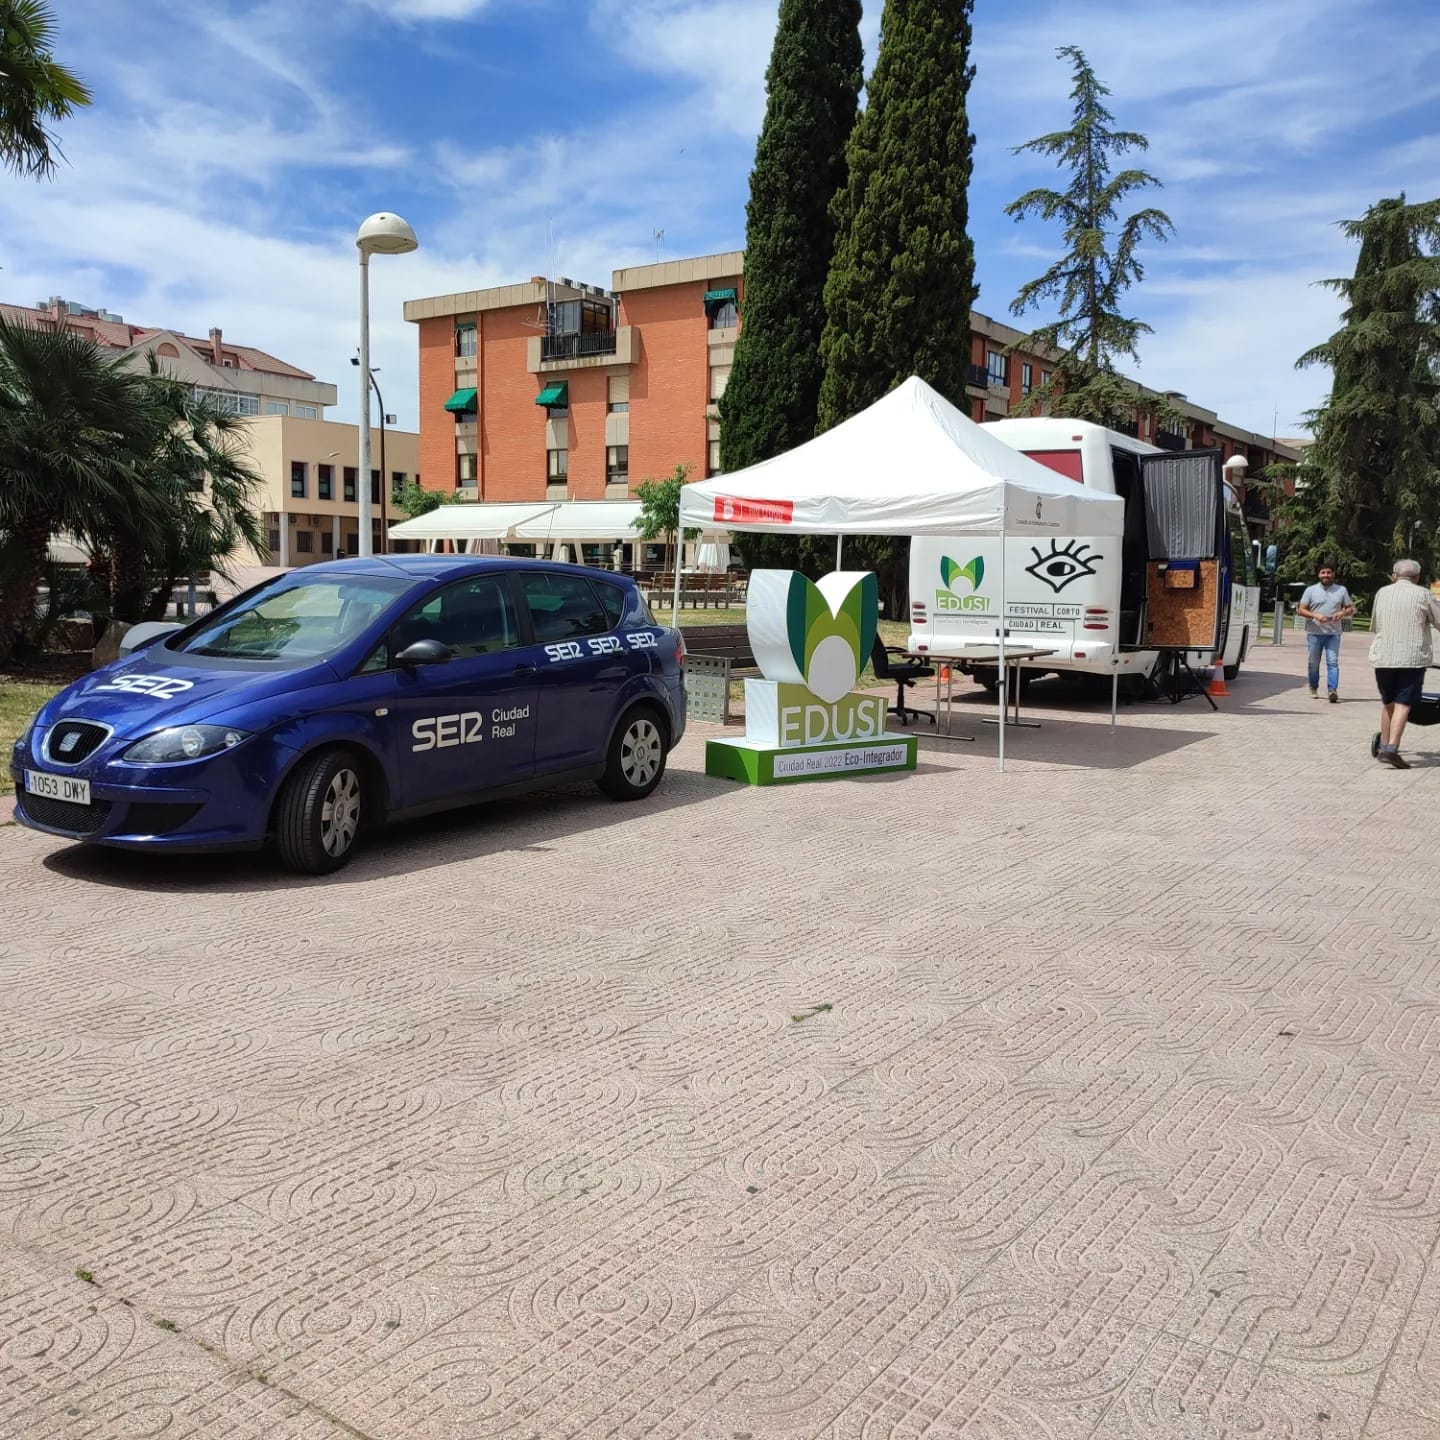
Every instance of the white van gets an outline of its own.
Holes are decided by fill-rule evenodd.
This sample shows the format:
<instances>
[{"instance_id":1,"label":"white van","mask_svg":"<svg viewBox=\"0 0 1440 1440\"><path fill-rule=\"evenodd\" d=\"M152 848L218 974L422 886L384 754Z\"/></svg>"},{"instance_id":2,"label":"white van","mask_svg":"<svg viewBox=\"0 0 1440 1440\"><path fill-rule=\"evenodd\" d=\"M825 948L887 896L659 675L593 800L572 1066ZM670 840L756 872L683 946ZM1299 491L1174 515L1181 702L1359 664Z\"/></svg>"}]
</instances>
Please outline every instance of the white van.
<instances>
[{"instance_id":1,"label":"white van","mask_svg":"<svg viewBox=\"0 0 1440 1440\"><path fill-rule=\"evenodd\" d=\"M990 422L986 427L1009 445L1077 483L1126 500L1125 537L1062 537L1041 541L1006 537L1006 628L1011 640L1028 640L1055 653L1025 670L1025 678L1051 672L1148 675L1158 671L1162 652L1145 647L1148 548L1140 459L1172 453L1092 423L1059 418L1018 418ZM911 619L910 650L954 656L968 645L994 644L995 620L988 597L979 594L984 575L996 573L999 540L918 536L912 539L910 569ZM1219 556L1222 594L1221 644L1226 678L1234 678L1258 632L1259 597L1254 558L1237 495L1226 485L1224 495L1228 548ZM990 687L998 681L995 666L959 660L959 668ZM1211 650L1185 651L1187 661L1196 671L1213 663Z\"/></svg>"}]
</instances>

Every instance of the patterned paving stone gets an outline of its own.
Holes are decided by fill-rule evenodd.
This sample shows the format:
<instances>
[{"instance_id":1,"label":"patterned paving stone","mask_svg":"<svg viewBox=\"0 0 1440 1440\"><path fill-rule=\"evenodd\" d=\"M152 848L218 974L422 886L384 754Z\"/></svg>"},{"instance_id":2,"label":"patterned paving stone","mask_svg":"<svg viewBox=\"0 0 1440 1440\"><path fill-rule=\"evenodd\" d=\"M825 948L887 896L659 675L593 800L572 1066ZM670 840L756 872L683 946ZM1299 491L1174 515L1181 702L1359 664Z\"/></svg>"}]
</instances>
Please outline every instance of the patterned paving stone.
<instances>
[{"instance_id":1,"label":"patterned paving stone","mask_svg":"<svg viewBox=\"0 0 1440 1440\"><path fill-rule=\"evenodd\" d=\"M957 706L974 747L924 736L918 775L759 792L705 779L699 726L650 803L619 808L578 787L405 827L328 882L281 875L262 856L157 860L82 851L0 828L0 1434L52 1440L477 1440L1234 1440L1435 1440L1440 1422L1440 919L1432 862L1440 764L1416 731L1416 769L1398 774L1369 760L1373 704L1309 705L1294 645L1257 653L1218 715L1196 705L1127 707L1113 736L1101 709L1041 683L1030 694L1043 729L1015 734L1002 778L976 703ZM1363 639L1346 640L1347 696L1363 693Z\"/></svg>"}]
</instances>

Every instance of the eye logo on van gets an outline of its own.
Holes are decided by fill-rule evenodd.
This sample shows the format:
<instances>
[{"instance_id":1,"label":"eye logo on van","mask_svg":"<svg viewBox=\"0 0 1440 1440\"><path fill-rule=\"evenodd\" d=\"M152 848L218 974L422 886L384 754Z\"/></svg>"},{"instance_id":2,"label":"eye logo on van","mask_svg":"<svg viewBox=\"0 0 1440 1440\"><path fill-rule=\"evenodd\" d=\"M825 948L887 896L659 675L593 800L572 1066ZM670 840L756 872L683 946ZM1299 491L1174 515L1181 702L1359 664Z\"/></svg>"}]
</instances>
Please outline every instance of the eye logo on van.
<instances>
[{"instance_id":1,"label":"eye logo on van","mask_svg":"<svg viewBox=\"0 0 1440 1440\"><path fill-rule=\"evenodd\" d=\"M1096 573L1098 564L1104 557L1080 540L1067 540L1063 546L1052 540L1048 552L1042 553L1039 547L1032 547L1033 562L1025 568L1026 572L1047 585L1057 594L1076 580Z\"/></svg>"}]
</instances>

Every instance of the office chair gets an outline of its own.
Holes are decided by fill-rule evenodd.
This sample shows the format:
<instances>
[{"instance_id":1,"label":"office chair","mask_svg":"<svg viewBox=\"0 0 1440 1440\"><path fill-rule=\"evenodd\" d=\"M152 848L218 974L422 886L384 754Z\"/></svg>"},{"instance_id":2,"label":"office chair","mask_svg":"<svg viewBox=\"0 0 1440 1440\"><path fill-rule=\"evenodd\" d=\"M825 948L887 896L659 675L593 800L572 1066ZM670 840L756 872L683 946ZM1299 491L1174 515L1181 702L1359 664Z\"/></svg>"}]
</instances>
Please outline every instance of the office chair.
<instances>
[{"instance_id":1,"label":"office chair","mask_svg":"<svg viewBox=\"0 0 1440 1440\"><path fill-rule=\"evenodd\" d=\"M912 717L925 716L931 720L932 726L936 724L935 712L915 709L905 704L905 689L920 679L931 677L936 673L933 667L917 661L894 663L891 659L891 654L902 655L906 652L896 647L886 647L878 633L872 645L871 660L872 668L878 680L893 680L897 685L897 700L888 713L895 715L901 725L908 725Z\"/></svg>"}]
</instances>

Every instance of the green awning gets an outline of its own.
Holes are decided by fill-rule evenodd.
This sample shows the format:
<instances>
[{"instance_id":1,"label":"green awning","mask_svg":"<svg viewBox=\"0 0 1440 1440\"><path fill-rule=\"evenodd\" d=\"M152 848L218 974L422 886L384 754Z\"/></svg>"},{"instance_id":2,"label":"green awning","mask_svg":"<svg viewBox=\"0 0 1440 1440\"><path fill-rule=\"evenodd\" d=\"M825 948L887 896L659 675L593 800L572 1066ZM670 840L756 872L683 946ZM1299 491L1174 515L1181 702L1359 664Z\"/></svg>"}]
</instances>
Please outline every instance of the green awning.
<instances>
[{"instance_id":1,"label":"green awning","mask_svg":"<svg viewBox=\"0 0 1440 1440\"><path fill-rule=\"evenodd\" d=\"M704 294L704 304L709 305L735 301L737 297L735 288L727 288L708 291Z\"/></svg>"},{"instance_id":2,"label":"green awning","mask_svg":"<svg viewBox=\"0 0 1440 1440\"><path fill-rule=\"evenodd\" d=\"M456 390L444 404L444 408L448 411L456 413L474 413L477 408L477 391L475 387L469 387Z\"/></svg>"},{"instance_id":3,"label":"green awning","mask_svg":"<svg viewBox=\"0 0 1440 1440\"><path fill-rule=\"evenodd\" d=\"M547 408L565 406L568 402L568 381L562 381L549 384L536 396L535 404Z\"/></svg>"}]
</instances>

